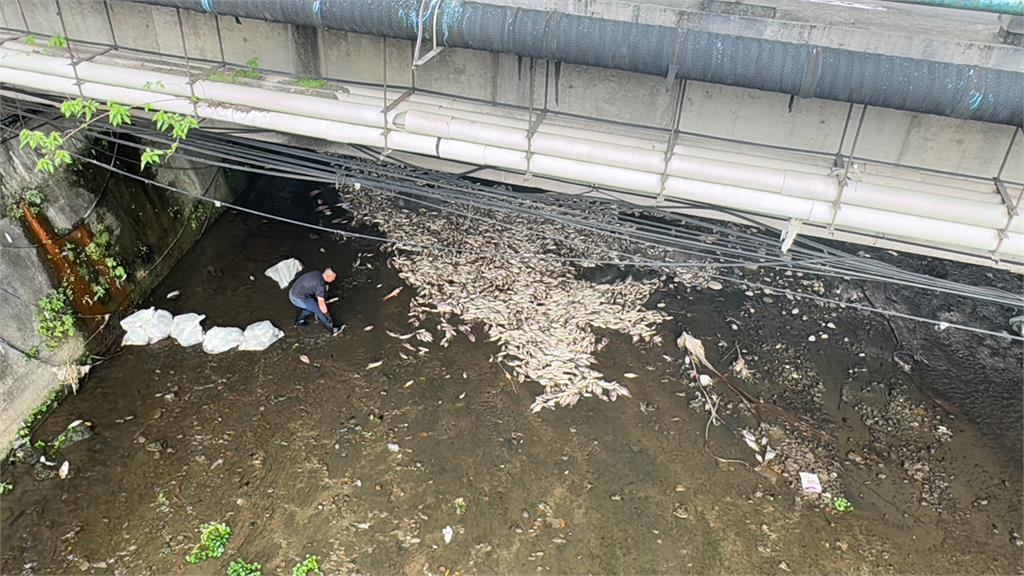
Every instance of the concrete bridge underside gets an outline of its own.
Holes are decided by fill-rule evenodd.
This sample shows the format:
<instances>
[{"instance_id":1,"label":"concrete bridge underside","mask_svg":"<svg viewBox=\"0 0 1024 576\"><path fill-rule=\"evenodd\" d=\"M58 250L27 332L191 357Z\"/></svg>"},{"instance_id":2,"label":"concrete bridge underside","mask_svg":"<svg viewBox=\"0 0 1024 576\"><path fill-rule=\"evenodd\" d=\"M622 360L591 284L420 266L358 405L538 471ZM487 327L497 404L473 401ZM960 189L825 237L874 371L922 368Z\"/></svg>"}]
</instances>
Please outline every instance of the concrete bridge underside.
<instances>
[{"instance_id":1,"label":"concrete bridge underside","mask_svg":"<svg viewBox=\"0 0 1024 576\"><path fill-rule=\"evenodd\" d=\"M916 207L951 198L986 215L970 225L987 229L993 244L965 247L837 222L835 214L804 219L799 232L991 265L1015 267L1024 261L1003 239L1016 240L1014 209L1024 191L1024 141L1017 126L954 118L600 68L469 49L445 48L414 70L415 42L322 28L209 14L130 2L93 0L23 1L0 3L5 56L0 65L28 73L43 59L67 56L53 50L16 62L15 56L40 49L24 45L30 33L43 45L47 37L65 33L80 68L110 66L136 72L135 79L163 74L187 80L177 88L204 92L258 90L278 93L282 102L296 96L377 109L381 121L358 125L373 132L364 139L347 130L329 130L331 114L305 114L325 132L278 129L256 137L351 154L350 144L365 144L429 168L458 172L476 168L478 177L570 193L584 193L599 187L635 202L684 212L688 209L665 203L666 183L706 182L678 165L688 158L704 167L720 162L757 166L823 179L844 176L864 189L907 189L907 195L934 193L896 211L905 216L921 216ZM627 145L663 163L639 170L651 185L616 180L625 167L616 159L594 165L607 169L609 178L589 180L564 166L544 172L542 157L556 154L534 150L537 135L569 137L614 146ZM610 1L588 3L590 12L616 18L626 14L653 22L693 13L692 3L666 7ZM422 124L434 114L467 122L469 132L498 125L514 143L472 142L489 150L454 146L461 136ZM952 40L970 48L957 58L989 58L978 65L1005 67L1024 51L984 40L976 28ZM203 102L211 112L204 122L251 125L260 112L285 112L211 98ZM727 205L738 191L770 192L773 186L708 181L724 187L706 192L711 204ZM871 32L829 21L832 39L867 43ZM910 54L938 40L920 23L909 41L892 49ZM62 93L55 84L48 90L6 75L4 88L19 92ZM261 80L237 79L230 72L255 58L264 76ZM792 217L754 210L763 222L785 229ZM323 88L308 91L294 84L297 77L327 79ZM795 35L808 23L769 22L766 26ZM844 184L837 184L833 198L802 198L833 206L842 203ZM709 26L739 26L721 14L707 21ZM117 89L140 91L142 82L121 82ZM949 229L968 225L949 218ZM573 11L570 2L548 2ZM298 100L292 116L304 116ZM403 137L420 142L403 148ZM108 85L83 77L84 84ZM592 164L594 159L562 158ZM515 149L521 135L526 149Z\"/></svg>"}]
</instances>

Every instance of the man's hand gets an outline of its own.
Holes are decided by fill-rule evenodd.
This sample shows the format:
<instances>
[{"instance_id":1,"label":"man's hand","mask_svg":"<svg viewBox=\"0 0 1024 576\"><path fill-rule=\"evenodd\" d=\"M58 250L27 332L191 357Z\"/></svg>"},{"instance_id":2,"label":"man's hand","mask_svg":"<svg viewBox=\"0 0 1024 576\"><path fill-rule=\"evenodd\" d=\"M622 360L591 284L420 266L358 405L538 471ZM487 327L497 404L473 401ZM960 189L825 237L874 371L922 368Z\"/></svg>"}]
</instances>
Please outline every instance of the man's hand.
<instances>
[{"instance_id":1,"label":"man's hand","mask_svg":"<svg viewBox=\"0 0 1024 576\"><path fill-rule=\"evenodd\" d=\"M323 297L317 297L317 301L320 311L327 316L328 312L327 303Z\"/></svg>"}]
</instances>

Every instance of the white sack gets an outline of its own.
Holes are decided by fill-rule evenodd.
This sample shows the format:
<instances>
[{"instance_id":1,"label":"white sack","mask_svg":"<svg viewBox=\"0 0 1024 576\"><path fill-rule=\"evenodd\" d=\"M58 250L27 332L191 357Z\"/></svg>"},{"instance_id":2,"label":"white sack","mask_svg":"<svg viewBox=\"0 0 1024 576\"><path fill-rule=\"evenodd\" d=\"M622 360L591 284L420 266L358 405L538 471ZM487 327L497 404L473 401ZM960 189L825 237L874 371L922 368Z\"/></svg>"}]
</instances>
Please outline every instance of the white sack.
<instances>
[{"instance_id":1,"label":"white sack","mask_svg":"<svg viewBox=\"0 0 1024 576\"><path fill-rule=\"evenodd\" d=\"M207 331L203 341L203 351L209 354L218 354L237 347L244 340L244 334L241 329L233 327L214 327Z\"/></svg>"},{"instance_id":2,"label":"white sack","mask_svg":"<svg viewBox=\"0 0 1024 576\"><path fill-rule=\"evenodd\" d=\"M171 333L173 321L173 316L169 311L163 310L156 310L151 319L145 326L145 330L149 338L149 344L158 342L169 337Z\"/></svg>"},{"instance_id":3,"label":"white sack","mask_svg":"<svg viewBox=\"0 0 1024 576\"><path fill-rule=\"evenodd\" d=\"M261 321L252 324L247 327L244 332L244 339L237 349L245 351L260 351L266 349L279 339L284 336L284 332L277 328L269 321Z\"/></svg>"},{"instance_id":4,"label":"white sack","mask_svg":"<svg viewBox=\"0 0 1024 576\"><path fill-rule=\"evenodd\" d=\"M180 345L186 347L192 346L201 343L204 337L204 333L201 323L206 316L193 313L188 313L174 316L171 331L171 337Z\"/></svg>"},{"instance_id":5,"label":"white sack","mask_svg":"<svg viewBox=\"0 0 1024 576\"><path fill-rule=\"evenodd\" d=\"M143 346L149 344L149 338L145 331L141 330L136 330L127 332L122 340L122 346Z\"/></svg>"},{"instance_id":6,"label":"white sack","mask_svg":"<svg viewBox=\"0 0 1024 576\"><path fill-rule=\"evenodd\" d=\"M290 258L282 261L269 268L265 271L265 275L275 280L281 289L286 289L296 275L303 269L302 263L298 260L294 258Z\"/></svg>"}]
</instances>

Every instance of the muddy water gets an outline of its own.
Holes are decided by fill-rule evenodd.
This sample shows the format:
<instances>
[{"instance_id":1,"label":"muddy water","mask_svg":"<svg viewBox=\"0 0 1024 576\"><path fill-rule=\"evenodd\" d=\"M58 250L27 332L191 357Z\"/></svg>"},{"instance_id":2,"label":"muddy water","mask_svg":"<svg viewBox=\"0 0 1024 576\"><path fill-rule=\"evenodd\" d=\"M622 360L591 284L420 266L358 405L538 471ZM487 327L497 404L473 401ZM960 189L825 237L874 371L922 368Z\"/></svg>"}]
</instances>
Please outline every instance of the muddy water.
<instances>
[{"instance_id":1,"label":"muddy water","mask_svg":"<svg viewBox=\"0 0 1024 576\"><path fill-rule=\"evenodd\" d=\"M855 511L838 515L800 497L784 468L758 470L712 457L755 463L752 453L729 429L747 425L738 409L705 435L707 414L688 406L695 393L683 376L681 353L672 346L637 347L615 334L597 358L608 377L639 374L627 382L634 396L609 403L586 399L573 409L530 415L531 383L513 385L489 358L496 350L478 329L475 344L462 337L409 361L400 359L401 343L384 331L405 332L410 288L386 303L380 299L402 283L374 245L338 240L252 217L226 214L154 293L153 303L174 312L205 312L208 325L242 325L269 318L287 335L264 353L231 352L214 357L169 343L123 350L96 368L84 388L50 416L36 437L50 439L77 417L92 421L97 435L61 451L72 467L69 479L36 480L24 464L4 470L14 489L0 498L0 572L7 573L221 574L236 556L263 563L267 574L284 574L306 554L317 554L327 574L520 573L1022 573L1022 549L1011 542L1011 531L1020 532L1022 481L1019 457L1000 451L957 414L930 400L890 359L895 345L887 328L872 317L825 309L792 313L793 304L736 290L659 293L656 298L678 319L663 326L664 342L672 343L683 326L705 341L711 361L728 365L731 350L739 345L755 373L743 386L769 408L783 435L826 455ZM290 328L294 313L285 296L261 271L291 255L312 267L334 264L342 273L334 312L349 328L332 339L317 327ZM226 556L194 567L184 563L201 523L226 521L234 531ZM806 341L826 315L835 325L828 340ZM929 431L940 425L952 431L951 440L938 442ZM925 462L932 472L924 477L904 465ZM365 265L352 270L355 254L373 252ZM254 200L290 210L271 194ZM452 543L444 544L443 527L454 528ZM463 497L467 510L459 515L454 499ZM170 290L183 291L176 301L162 298Z\"/></svg>"}]
</instances>

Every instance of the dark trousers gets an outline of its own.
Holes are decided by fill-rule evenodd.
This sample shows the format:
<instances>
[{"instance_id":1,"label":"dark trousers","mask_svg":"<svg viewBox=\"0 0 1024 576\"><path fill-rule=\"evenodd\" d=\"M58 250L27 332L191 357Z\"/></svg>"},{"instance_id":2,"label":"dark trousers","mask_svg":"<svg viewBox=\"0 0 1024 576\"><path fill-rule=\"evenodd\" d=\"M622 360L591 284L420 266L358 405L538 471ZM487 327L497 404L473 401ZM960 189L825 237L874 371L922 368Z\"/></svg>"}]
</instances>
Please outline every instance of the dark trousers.
<instances>
[{"instance_id":1,"label":"dark trousers","mask_svg":"<svg viewBox=\"0 0 1024 576\"><path fill-rule=\"evenodd\" d=\"M323 313L320 309L316 300L312 298L301 299L293 296L289 296L291 303L299 309L299 316L297 320L298 323L303 323L311 316L315 316L322 325L329 330L332 330L334 326L331 317Z\"/></svg>"}]
</instances>

